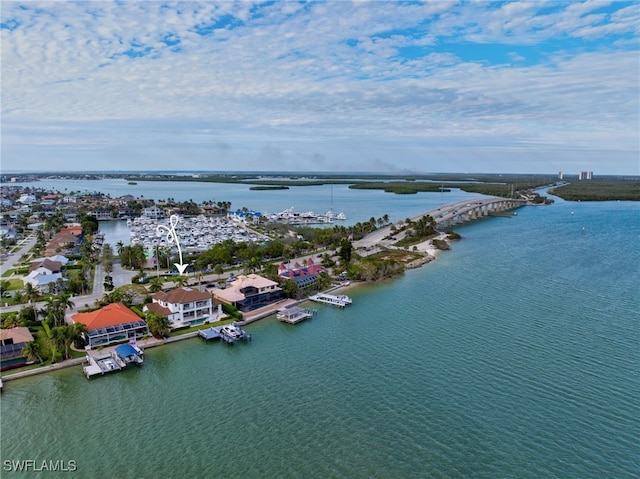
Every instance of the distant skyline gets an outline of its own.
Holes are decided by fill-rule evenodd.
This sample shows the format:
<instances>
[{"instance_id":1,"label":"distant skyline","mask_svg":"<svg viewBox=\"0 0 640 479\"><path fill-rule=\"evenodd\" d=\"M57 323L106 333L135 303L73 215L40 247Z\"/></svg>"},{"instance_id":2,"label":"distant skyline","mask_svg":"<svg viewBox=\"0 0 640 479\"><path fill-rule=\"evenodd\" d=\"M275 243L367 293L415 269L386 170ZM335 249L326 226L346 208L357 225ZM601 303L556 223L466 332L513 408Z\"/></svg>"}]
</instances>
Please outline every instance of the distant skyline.
<instances>
[{"instance_id":1,"label":"distant skyline","mask_svg":"<svg viewBox=\"0 0 640 479\"><path fill-rule=\"evenodd\" d=\"M640 4L629 1L542 2L370 1L279 2L33 1L3 1L0 5L1 65L1 171L184 170L188 171L370 171L392 173L470 172L576 174L586 169L597 175L640 175Z\"/></svg>"}]
</instances>

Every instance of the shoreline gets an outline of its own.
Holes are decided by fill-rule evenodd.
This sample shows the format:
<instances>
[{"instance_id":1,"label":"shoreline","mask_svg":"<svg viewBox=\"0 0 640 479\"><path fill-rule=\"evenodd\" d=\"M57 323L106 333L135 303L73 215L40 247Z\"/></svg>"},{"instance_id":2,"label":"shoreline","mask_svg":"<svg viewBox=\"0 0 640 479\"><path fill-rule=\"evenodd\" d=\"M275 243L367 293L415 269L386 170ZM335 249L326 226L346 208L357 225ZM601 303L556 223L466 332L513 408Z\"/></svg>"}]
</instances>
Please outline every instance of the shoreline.
<instances>
[{"instance_id":1,"label":"shoreline","mask_svg":"<svg viewBox=\"0 0 640 479\"><path fill-rule=\"evenodd\" d=\"M0 375L2 382L12 381L72 367L81 366L87 362L86 357L69 359L48 365L29 370L6 375ZM280 309L301 304L310 301L308 297L298 300L286 299L245 314L242 321L237 321L238 326L244 326L255 322L273 315ZM405 265L405 269L416 269L435 260L443 251L434 247L430 242L434 239L446 240L447 233L440 233L438 237L427 240L416 245L418 251L426 255L423 261L414 261ZM193 332L162 339L158 339L153 337L138 341L137 345L143 350L166 345L184 340L198 337L198 331ZM332 286L324 291L328 293L338 291L347 290L355 286L368 283L365 281L351 281L347 284L340 284ZM110 347L114 349L117 345L105 347L101 352L108 351Z\"/></svg>"}]
</instances>

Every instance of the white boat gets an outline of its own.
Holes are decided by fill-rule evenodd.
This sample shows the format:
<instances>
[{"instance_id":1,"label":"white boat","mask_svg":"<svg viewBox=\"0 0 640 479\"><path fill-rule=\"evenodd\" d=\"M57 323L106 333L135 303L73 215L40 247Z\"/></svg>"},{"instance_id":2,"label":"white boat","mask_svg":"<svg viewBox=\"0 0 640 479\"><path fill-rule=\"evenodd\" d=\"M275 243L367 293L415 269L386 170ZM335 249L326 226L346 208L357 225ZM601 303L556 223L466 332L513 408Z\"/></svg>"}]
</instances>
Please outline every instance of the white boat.
<instances>
[{"instance_id":1,"label":"white boat","mask_svg":"<svg viewBox=\"0 0 640 479\"><path fill-rule=\"evenodd\" d=\"M232 339L240 339L242 336L242 330L236 326L232 324L228 325L226 325L222 327L221 332L223 333Z\"/></svg>"},{"instance_id":2,"label":"white boat","mask_svg":"<svg viewBox=\"0 0 640 479\"><path fill-rule=\"evenodd\" d=\"M351 298L346 295L334 295L326 293L319 293L308 298L313 301L328 304L334 305L340 307L344 307L348 305L353 304Z\"/></svg>"}]
</instances>

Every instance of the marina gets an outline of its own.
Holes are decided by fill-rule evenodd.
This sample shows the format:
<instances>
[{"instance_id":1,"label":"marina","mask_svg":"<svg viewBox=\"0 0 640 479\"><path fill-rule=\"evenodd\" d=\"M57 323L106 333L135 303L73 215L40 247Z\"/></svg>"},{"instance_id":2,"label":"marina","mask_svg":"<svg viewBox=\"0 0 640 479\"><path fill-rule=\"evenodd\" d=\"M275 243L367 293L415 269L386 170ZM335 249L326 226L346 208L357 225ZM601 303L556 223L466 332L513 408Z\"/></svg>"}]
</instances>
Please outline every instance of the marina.
<instances>
[{"instance_id":1,"label":"marina","mask_svg":"<svg viewBox=\"0 0 640 479\"><path fill-rule=\"evenodd\" d=\"M333 305L339 307L345 307L348 305L352 304L352 300L349 296L345 295L336 295L325 293L319 293L309 297L309 300L316 302Z\"/></svg>"},{"instance_id":2,"label":"marina","mask_svg":"<svg viewBox=\"0 0 640 479\"><path fill-rule=\"evenodd\" d=\"M323 214L316 214L312 211L303 212L295 211L293 207L267 216L270 221L287 223L290 224L323 224L332 223L336 220L343 221L347 219L346 215L342 213L335 214L330 210Z\"/></svg>"},{"instance_id":3,"label":"marina","mask_svg":"<svg viewBox=\"0 0 640 479\"><path fill-rule=\"evenodd\" d=\"M214 245L230 239L236 242L247 242L260 243L268 239L248 229L244 220L236 216L230 217L209 217L200 215L195 217L189 218L178 216L178 226L176 230L176 235L183 249L191 252L204 251ZM144 216L140 216L126 221L130 231L130 241L133 246L139 245L151 250L157 246L163 248L175 246L168 238L157 230L158 225L166 225L167 221Z\"/></svg>"},{"instance_id":4,"label":"marina","mask_svg":"<svg viewBox=\"0 0 640 479\"><path fill-rule=\"evenodd\" d=\"M239 327L234 323L228 325L212 327L198 331L198 336L207 341L218 339L227 344L232 345L237 341L251 341L251 334L247 332Z\"/></svg>"},{"instance_id":5,"label":"marina","mask_svg":"<svg viewBox=\"0 0 640 479\"><path fill-rule=\"evenodd\" d=\"M276 318L280 321L285 322L289 324L296 324L306 319L312 318L316 311L314 310L305 309L295 306L291 306L293 307L279 309L276 314Z\"/></svg>"}]
</instances>

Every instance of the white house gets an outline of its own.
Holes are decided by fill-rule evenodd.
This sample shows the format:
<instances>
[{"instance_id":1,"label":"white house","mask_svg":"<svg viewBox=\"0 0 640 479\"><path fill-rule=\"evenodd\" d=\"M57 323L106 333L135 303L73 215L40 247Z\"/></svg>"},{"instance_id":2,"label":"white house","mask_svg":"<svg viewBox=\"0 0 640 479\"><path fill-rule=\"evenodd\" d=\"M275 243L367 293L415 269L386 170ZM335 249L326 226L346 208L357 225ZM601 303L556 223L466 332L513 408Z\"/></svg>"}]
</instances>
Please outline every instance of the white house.
<instances>
[{"instance_id":1,"label":"white house","mask_svg":"<svg viewBox=\"0 0 640 479\"><path fill-rule=\"evenodd\" d=\"M35 196L30 194L22 194L18 200L17 199L18 202L23 204L28 205L34 204L37 200Z\"/></svg>"},{"instance_id":2,"label":"white house","mask_svg":"<svg viewBox=\"0 0 640 479\"><path fill-rule=\"evenodd\" d=\"M153 302L145 305L142 312L152 311L169 319L171 328L189 327L198 324L216 321L220 319L224 314L219 303L214 306L211 294L207 292L203 292L187 287L181 287L166 293L164 292L157 292L152 297Z\"/></svg>"},{"instance_id":3,"label":"white house","mask_svg":"<svg viewBox=\"0 0 640 479\"><path fill-rule=\"evenodd\" d=\"M36 271L32 271L29 275L25 276L23 280L24 283L30 283L34 288L39 290L41 293L45 294L50 293L50 286L51 284L55 285L59 279L66 281L63 277L61 273L47 274L43 274Z\"/></svg>"}]
</instances>

